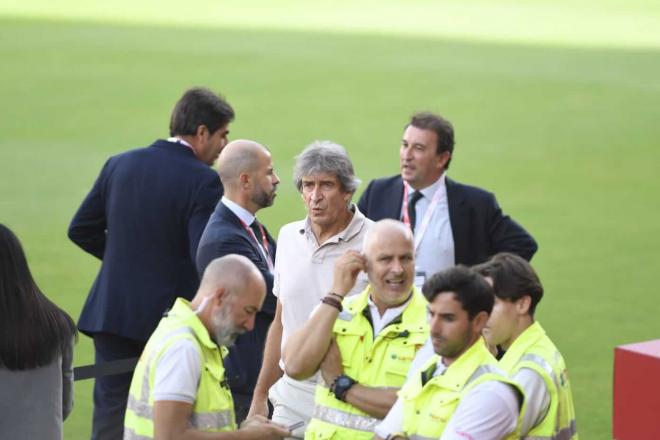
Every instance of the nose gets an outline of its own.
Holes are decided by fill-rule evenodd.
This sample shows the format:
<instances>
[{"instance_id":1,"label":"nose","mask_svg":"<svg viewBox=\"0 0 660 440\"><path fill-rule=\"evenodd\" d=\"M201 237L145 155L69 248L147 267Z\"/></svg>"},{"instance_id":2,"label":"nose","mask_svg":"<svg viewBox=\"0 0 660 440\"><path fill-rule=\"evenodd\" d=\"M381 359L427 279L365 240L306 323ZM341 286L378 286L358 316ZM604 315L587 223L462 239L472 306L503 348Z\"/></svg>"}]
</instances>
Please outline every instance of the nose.
<instances>
[{"instance_id":1,"label":"nose","mask_svg":"<svg viewBox=\"0 0 660 440\"><path fill-rule=\"evenodd\" d=\"M320 189L320 186L315 186L311 192L310 196L313 201L317 201L321 199L322 197L322 193Z\"/></svg>"},{"instance_id":2,"label":"nose","mask_svg":"<svg viewBox=\"0 0 660 440\"><path fill-rule=\"evenodd\" d=\"M431 334L440 333L441 331L441 320L436 316L432 316L428 318L429 322L429 329Z\"/></svg>"},{"instance_id":3,"label":"nose","mask_svg":"<svg viewBox=\"0 0 660 440\"><path fill-rule=\"evenodd\" d=\"M255 316L253 313L247 320L244 326L244 327L246 330L247 331L252 331L254 327L255 320Z\"/></svg>"},{"instance_id":4,"label":"nose","mask_svg":"<svg viewBox=\"0 0 660 440\"><path fill-rule=\"evenodd\" d=\"M401 148L400 154L402 159L408 159L408 160L412 159L412 148L403 146Z\"/></svg>"},{"instance_id":5,"label":"nose","mask_svg":"<svg viewBox=\"0 0 660 440\"><path fill-rule=\"evenodd\" d=\"M400 259L395 258L392 263L391 270L394 274L399 274L403 273L404 269L403 270L403 265Z\"/></svg>"},{"instance_id":6,"label":"nose","mask_svg":"<svg viewBox=\"0 0 660 440\"><path fill-rule=\"evenodd\" d=\"M273 173L274 179L273 184L276 185L280 183L280 181L279 176L275 173Z\"/></svg>"}]
</instances>

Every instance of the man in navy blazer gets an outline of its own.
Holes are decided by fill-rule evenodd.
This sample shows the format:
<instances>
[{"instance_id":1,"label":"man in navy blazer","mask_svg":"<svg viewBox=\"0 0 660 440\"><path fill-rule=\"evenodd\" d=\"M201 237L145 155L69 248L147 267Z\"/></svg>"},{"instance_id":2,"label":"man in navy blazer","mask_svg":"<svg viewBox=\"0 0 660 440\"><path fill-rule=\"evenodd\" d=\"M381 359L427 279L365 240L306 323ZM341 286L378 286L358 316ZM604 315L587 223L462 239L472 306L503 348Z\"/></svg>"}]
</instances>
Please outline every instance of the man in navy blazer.
<instances>
[{"instance_id":1,"label":"man in navy blazer","mask_svg":"<svg viewBox=\"0 0 660 440\"><path fill-rule=\"evenodd\" d=\"M169 139L156 141L151 146L126 152L110 158L72 220L68 233L70 239L84 250L102 260L101 267L84 306L78 324L80 331L94 339L96 363L140 356L144 346L166 309L171 307L176 297L192 298L200 282L194 263L199 239L210 214L224 191L216 173L210 167L227 142L228 126L234 117L234 109L223 99L206 88L194 88L185 92L174 108L171 118ZM124 415L132 373L97 378L95 382L92 439L122 439Z\"/></svg>"},{"instance_id":2,"label":"man in navy blazer","mask_svg":"<svg viewBox=\"0 0 660 440\"><path fill-rule=\"evenodd\" d=\"M261 311L256 314L253 330L239 336L225 361L226 373L234 400L237 423L245 419L251 403L253 391L260 369L267 332L275 314L276 299L273 295L273 267L275 255L275 242L264 226L257 221L255 216L258 211L273 204L279 179L274 170L271 155L265 147L255 142L246 140L237 140L228 144L222 153L218 162L219 172L226 192L211 216L200 241L196 259L198 274L202 274L212 260L230 254L243 255L252 261L262 274L266 284L266 297Z\"/></svg>"},{"instance_id":3,"label":"man in navy blazer","mask_svg":"<svg viewBox=\"0 0 660 440\"><path fill-rule=\"evenodd\" d=\"M483 262L498 252L512 252L530 261L537 249L536 241L523 227L502 212L494 195L482 189L456 182L445 176L452 156L454 144L454 131L450 122L430 112L422 112L414 115L406 126L400 150L401 175L375 180L369 183L358 203L359 209L369 218L375 221L385 218L401 219L412 227L416 236L416 253L424 267L418 268L426 278L438 271L457 264L472 265ZM408 195L404 205L404 194Z\"/></svg>"}]
</instances>

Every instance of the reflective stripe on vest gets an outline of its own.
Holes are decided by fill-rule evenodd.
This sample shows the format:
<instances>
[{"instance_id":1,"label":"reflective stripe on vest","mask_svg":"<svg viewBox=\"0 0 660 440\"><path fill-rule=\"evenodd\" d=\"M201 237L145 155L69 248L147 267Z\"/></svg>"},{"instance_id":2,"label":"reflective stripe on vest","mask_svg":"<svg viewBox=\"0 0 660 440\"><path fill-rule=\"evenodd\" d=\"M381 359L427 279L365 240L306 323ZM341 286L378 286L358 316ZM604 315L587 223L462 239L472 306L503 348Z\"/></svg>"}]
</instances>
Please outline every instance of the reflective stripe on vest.
<instances>
[{"instance_id":1,"label":"reflective stripe on vest","mask_svg":"<svg viewBox=\"0 0 660 440\"><path fill-rule=\"evenodd\" d=\"M205 431L216 429L230 424L232 419L232 412L228 410L223 411L208 413L193 413L190 418L191 425L197 429ZM135 415L149 419L153 419L153 411L151 406L142 401L137 400L131 395L129 395L128 402L128 406ZM141 436L137 438L142 438Z\"/></svg>"},{"instance_id":2,"label":"reflective stripe on vest","mask_svg":"<svg viewBox=\"0 0 660 440\"><path fill-rule=\"evenodd\" d=\"M349 413L338 409L317 405L314 410L313 417L325 422L345 428L369 432L373 432L375 425L381 421L372 417Z\"/></svg>"},{"instance_id":3,"label":"reflective stripe on vest","mask_svg":"<svg viewBox=\"0 0 660 440\"><path fill-rule=\"evenodd\" d=\"M482 375L490 373L506 377L506 374L499 368L493 365L480 365L465 383L464 388L468 386Z\"/></svg>"},{"instance_id":4,"label":"reflective stripe on vest","mask_svg":"<svg viewBox=\"0 0 660 440\"><path fill-rule=\"evenodd\" d=\"M560 388L560 384L552 366L542 357L538 355L534 354L524 354L517 363L519 363L527 361L532 362L536 364L542 368L551 378L558 390Z\"/></svg>"},{"instance_id":5,"label":"reflective stripe on vest","mask_svg":"<svg viewBox=\"0 0 660 440\"><path fill-rule=\"evenodd\" d=\"M193 413L190 418L190 421L193 427L199 430L206 431L217 429L221 427L229 425L232 421L233 412L229 410L222 411L209 413Z\"/></svg>"}]
</instances>

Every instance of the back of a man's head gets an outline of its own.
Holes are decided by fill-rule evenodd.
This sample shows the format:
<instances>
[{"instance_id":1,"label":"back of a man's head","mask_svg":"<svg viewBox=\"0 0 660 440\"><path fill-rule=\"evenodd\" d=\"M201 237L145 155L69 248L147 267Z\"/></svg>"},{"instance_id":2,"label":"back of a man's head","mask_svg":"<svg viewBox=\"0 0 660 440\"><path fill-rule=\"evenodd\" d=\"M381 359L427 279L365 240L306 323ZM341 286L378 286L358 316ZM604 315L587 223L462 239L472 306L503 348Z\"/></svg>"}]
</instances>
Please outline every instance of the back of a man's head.
<instances>
[{"instance_id":1,"label":"back of a man's head","mask_svg":"<svg viewBox=\"0 0 660 440\"><path fill-rule=\"evenodd\" d=\"M514 302L525 296L529 296L531 300L529 310L529 314L533 317L537 304L541 301L544 292L543 287L538 276L533 268L526 260L519 256L511 253L498 253L487 262L474 267L475 270L485 277L490 278L493 282L493 288L496 296L500 299Z\"/></svg>"},{"instance_id":2,"label":"back of a man's head","mask_svg":"<svg viewBox=\"0 0 660 440\"><path fill-rule=\"evenodd\" d=\"M225 288L229 297L241 292L247 286L252 283L264 284L265 291L265 285L263 277L255 265L249 259L244 256L235 254L231 254L212 260L204 271L198 292L199 295L205 296L212 293L219 288Z\"/></svg>"},{"instance_id":3,"label":"back of a man's head","mask_svg":"<svg viewBox=\"0 0 660 440\"><path fill-rule=\"evenodd\" d=\"M267 149L262 145L254 141L241 139L232 141L226 145L218 159L218 172L224 186L229 187L235 186L239 184L239 178L241 174L250 174L258 168L262 160L263 154L269 154Z\"/></svg>"},{"instance_id":4,"label":"back of a man's head","mask_svg":"<svg viewBox=\"0 0 660 440\"><path fill-rule=\"evenodd\" d=\"M170 136L182 136L195 135L199 126L206 126L211 135L218 129L226 125L233 120L235 115L233 109L227 101L221 96L214 93L209 89L201 87L195 87L186 91L176 104L172 112L170 123Z\"/></svg>"},{"instance_id":5,"label":"back of a man's head","mask_svg":"<svg viewBox=\"0 0 660 440\"><path fill-rule=\"evenodd\" d=\"M453 292L455 300L461 303L462 307L468 314L469 319L473 319L478 314L483 311L490 315L494 304L494 298L493 289L483 277L474 270L464 266L460 265L439 272L430 277L425 283L422 290L428 301L432 303L436 296L445 293Z\"/></svg>"}]
</instances>

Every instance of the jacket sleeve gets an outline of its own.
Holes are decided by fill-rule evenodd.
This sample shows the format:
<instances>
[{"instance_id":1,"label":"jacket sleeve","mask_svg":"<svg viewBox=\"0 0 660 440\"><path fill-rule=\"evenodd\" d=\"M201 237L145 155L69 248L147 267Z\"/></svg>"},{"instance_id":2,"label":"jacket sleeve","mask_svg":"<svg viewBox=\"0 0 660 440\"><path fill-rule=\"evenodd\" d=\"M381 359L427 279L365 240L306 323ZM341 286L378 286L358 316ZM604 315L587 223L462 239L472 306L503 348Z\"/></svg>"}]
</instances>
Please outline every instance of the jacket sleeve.
<instances>
[{"instance_id":1,"label":"jacket sleeve","mask_svg":"<svg viewBox=\"0 0 660 440\"><path fill-rule=\"evenodd\" d=\"M105 206L105 187L108 176L110 160L108 159L94 185L82 203L69 225L68 234L69 239L85 251L102 260L105 251L106 239L107 220Z\"/></svg>"},{"instance_id":2,"label":"jacket sleeve","mask_svg":"<svg viewBox=\"0 0 660 440\"><path fill-rule=\"evenodd\" d=\"M488 223L491 246L491 255L501 252L508 252L516 254L529 261L537 251L538 247L537 243L533 237L519 224L507 215L503 213L494 195L490 194L488 213L489 222Z\"/></svg>"},{"instance_id":3,"label":"jacket sleeve","mask_svg":"<svg viewBox=\"0 0 660 440\"><path fill-rule=\"evenodd\" d=\"M370 218L370 214L368 209L369 207L369 201L371 189L372 189L373 182L372 180L362 194L358 202L358 207L359 211L367 217Z\"/></svg>"}]
</instances>

